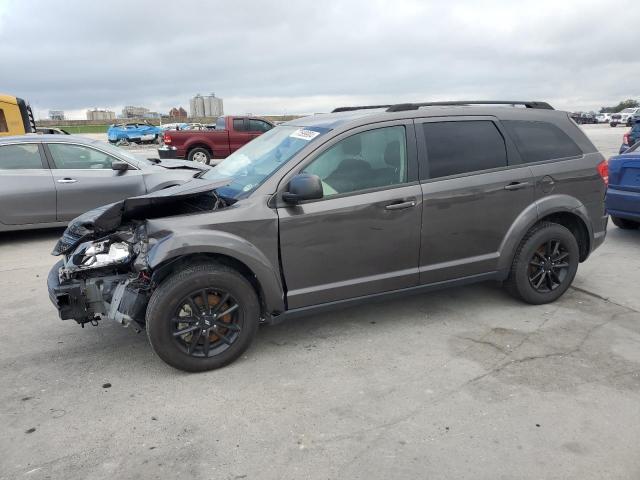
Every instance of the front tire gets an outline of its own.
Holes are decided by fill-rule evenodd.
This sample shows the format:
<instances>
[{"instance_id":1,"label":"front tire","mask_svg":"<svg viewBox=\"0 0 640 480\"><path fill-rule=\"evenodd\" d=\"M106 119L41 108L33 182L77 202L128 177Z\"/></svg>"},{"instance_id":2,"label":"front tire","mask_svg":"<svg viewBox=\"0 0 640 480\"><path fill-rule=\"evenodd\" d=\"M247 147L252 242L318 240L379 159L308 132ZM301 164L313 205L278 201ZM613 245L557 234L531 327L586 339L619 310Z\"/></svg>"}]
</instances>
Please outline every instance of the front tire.
<instances>
[{"instance_id":1,"label":"front tire","mask_svg":"<svg viewBox=\"0 0 640 480\"><path fill-rule=\"evenodd\" d=\"M508 279L505 283L508 292L514 297L531 304L543 304L553 302L563 295L571 284L576 274L579 262L579 248L576 238L566 227L555 223L543 222L535 226L529 231L520 244L516 252Z\"/></svg>"},{"instance_id":2,"label":"front tire","mask_svg":"<svg viewBox=\"0 0 640 480\"><path fill-rule=\"evenodd\" d=\"M199 372L220 368L236 360L250 345L257 331L260 315L258 298L251 284L237 271L223 265L208 263L186 267L177 271L162 283L153 293L146 312L146 326L148 338L155 353L165 362L175 368L189 372Z\"/></svg>"},{"instance_id":3,"label":"front tire","mask_svg":"<svg viewBox=\"0 0 640 480\"><path fill-rule=\"evenodd\" d=\"M211 160L211 154L206 148L198 147L191 150L188 155L188 160L200 163L209 164Z\"/></svg>"},{"instance_id":4,"label":"front tire","mask_svg":"<svg viewBox=\"0 0 640 480\"><path fill-rule=\"evenodd\" d=\"M613 216L611 216L612 222L619 228L629 230L637 229L640 227L640 223L635 221L622 218Z\"/></svg>"}]
</instances>

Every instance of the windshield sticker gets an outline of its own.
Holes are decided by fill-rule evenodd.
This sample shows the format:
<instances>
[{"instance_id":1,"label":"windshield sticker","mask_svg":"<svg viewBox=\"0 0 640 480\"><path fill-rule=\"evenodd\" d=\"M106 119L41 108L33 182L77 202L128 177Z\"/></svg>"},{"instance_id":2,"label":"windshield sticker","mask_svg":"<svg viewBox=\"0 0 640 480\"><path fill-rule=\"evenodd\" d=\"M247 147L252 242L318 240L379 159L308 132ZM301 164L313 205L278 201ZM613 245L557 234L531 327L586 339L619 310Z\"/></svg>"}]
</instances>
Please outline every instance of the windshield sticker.
<instances>
[{"instance_id":1,"label":"windshield sticker","mask_svg":"<svg viewBox=\"0 0 640 480\"><path fill-rule=\"evenodd\" d=\"M320 134L320 132L318 132L302 128L295 131L291 134L290 135L291 138L295 138L300 139L307 141L310 141Z\"/></svg>"}]
</instances>

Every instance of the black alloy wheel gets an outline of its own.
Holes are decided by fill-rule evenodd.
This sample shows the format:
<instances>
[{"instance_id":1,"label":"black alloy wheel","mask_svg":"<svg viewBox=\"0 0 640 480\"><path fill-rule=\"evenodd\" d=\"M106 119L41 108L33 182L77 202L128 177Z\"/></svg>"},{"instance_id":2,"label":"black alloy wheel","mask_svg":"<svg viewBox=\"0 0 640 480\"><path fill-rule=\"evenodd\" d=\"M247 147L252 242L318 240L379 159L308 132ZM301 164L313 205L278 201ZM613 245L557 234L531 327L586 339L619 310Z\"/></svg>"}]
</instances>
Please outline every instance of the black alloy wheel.
<instances>
[{"instance_id":1,"label":"black alloy wheel","mask_svg":"<svg viewBox=\"0 0 640 480\"><path fill-rule=\"evenodd\" d=\"M567 249L559 239L550 239L543 243L539 248L535 250L529 264L529 281L531 285L537 292L544 293L550 292L561 286L563 282L567 277L570 265L570 255Z\"/></svg>"},{"instance_id":2,"label":"black alloy wheel","mask_svg":"<svg viewBox=\"0 0 640 480\"><path fill-rule=\"evenodd\" d=\"M172 321L172 334L179 347L190 356L199 357L208 357L217 355L228 349L239 337L242 329L241 320L238 314L239 304L227 291L207 288L190 293L179 302Z\"/></svg>"},{"instance_id":3,"label":"black alloy wheel","mask_svg":"<svg viewBox=\"0 0 640 480\"><path fill-rule=\"evenodd\" d=\"M542 222L533 226L524 237L516 250L508 277L505 282L506 289L513 296L528 303L537 305L553 302L565 293L575 277L580 259L580 250L577 239L569 229L562 225L550 222Z\"/></svg>"},{"instance_id":4,"label":"black alloy wheel","mask_svg":"<svg viewBox=\"0 0 640 480\"><path fill-rule=\"evenodd\" d=\"M220 368L234 361L246 351L256 334L261 316L261 309L256 290L247 278L231 267L211 262L183 266L160 283L151 296L146 313L146 330L151 345L156 354L169 365L184 371L199 372Z\"/></svg>"}]
</instances>

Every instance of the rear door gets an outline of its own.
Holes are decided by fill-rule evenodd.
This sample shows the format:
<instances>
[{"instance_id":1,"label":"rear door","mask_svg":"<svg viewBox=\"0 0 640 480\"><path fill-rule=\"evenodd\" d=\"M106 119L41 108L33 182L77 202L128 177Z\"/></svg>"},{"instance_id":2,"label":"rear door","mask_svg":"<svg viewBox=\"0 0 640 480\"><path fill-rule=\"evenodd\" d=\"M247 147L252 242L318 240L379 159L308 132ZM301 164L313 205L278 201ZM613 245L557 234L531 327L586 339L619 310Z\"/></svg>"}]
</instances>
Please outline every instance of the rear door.
<instances>
[{"instance_id":1,"label":"rear door","mask_svg":"<svg viewBox=\"0 0 640 480\"><path fill-rule=\"evenodd\" d=\"M113 161L122 161L100 150L85 145L66 143L45 143L45 148L52 164L52 173L57 193L57 220L62 221L68 221L83 213L96 207L114 202L130 197L147 193L141 170L131 164L129 170L123 172L112 170L111 165Z\"/></svg>"},{"instance_id":2,"label":"rear door","mask_svg":"<svg viewBox=\"0 0 640 480\"><path fill-rule=\"evenodd\" d=\"M519 160L512 144L494 117L449 117L416 120L423 204L420 264L420 283L427 284L483 274L491 274L497 270L500 247L509 229L521 212L534 201L534 190L530 168L515 163Z\"/></svg>"},{"instance_id":3,"label":"rear door","mask_svg":"<svg viewBox=\"0 0 640 480\"><path fill-rule=\"evenodd\" d=\"M297 308L406 288L417 285L421 207L421 192L417 177L413 123L396 121L361 128L341 134L291 173L303 172L318 175L323 182L324 198L278 209L282 266L287 287L288 308Z\"/></svg>"},{"instance_id":4,"label":"rear door","mask_svg":"<svg viewBox=\"0 0 640 480\"><path fill-rule=\"evenodd\" d=\"M51 172L43 160L42 146L38 143L17 143L0 146L0 222L7 225L19 225L56 222L56 193Z\"/></svg>"}]
</instances>

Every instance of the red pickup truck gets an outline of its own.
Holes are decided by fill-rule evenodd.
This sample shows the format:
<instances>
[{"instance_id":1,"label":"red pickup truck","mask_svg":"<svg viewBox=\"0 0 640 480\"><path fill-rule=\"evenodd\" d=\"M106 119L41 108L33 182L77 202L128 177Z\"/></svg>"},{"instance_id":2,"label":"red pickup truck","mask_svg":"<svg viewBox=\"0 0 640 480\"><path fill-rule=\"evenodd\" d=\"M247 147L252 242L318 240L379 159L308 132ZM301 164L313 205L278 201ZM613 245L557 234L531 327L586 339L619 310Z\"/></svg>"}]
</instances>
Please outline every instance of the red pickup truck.
<instances>
[{"instance_id":1,"label":"red pickup truck","mask_svg":"<svg viewBox=\"0 0 640 480\"><path fill-rule=\"evenodd\" d=\"M224 116L217 119L215 129L205 130L168 130L163 134L164 146L158 150L160 158L180 158L210 164L212 160L225 158L230 154L254 138L273 128L273 124L263 119L243 116Z\"/></svg>"}]
</instances>

